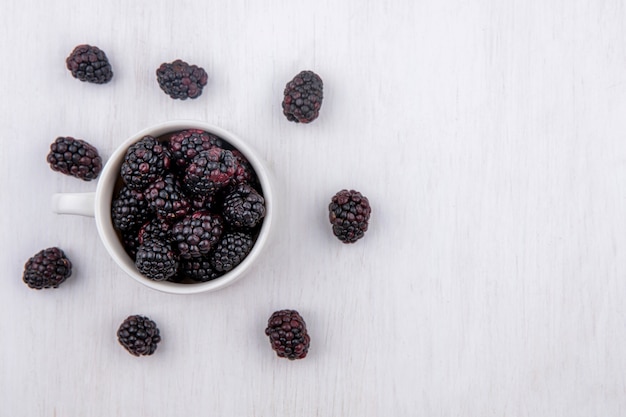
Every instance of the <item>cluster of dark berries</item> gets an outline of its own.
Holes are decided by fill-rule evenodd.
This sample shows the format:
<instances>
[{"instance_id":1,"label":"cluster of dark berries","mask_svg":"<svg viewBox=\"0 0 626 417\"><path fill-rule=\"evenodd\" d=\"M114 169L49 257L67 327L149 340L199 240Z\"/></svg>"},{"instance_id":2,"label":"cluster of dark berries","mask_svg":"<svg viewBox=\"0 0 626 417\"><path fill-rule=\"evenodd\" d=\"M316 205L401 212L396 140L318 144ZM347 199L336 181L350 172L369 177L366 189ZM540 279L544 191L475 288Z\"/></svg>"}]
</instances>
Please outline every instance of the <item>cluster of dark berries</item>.
<instances>
[{"instance_id":1,"label":"cluster of dark berries","mask_svg":"<svg viewBox=\"0 0 626 417\"><path fill-rule=\"evenodd\" d=\"M83 140L70 137L58 137L50 146L50 150L47 156L47 160L52 170L81 179L85 181L90 181L97 178L101 171L103 166L102 159L94 146Z\"/></svg>"},{"instance_id":2,"label":"cluster of dark berries","mask_svg":"<svg viewBox=\"0 0 626 417\"><path fill-rule=\"evenodd\" d=\"M358 191L345 189L338 192L333 196L329 205L329 220L332 226L333 233L338 239L344 243L354 243L363 237L368 228L371 211L369 200Z\"/></svg>"},{"instance_id":3,"label":"cluster of dark berries","mask_svg":"<svg viewBox=\"0 0 626 417\"><path fill-rule=\"evenodd\" d=\"M119 233L126 250L140 272L152 280L188 283L208 281L220 277L240 264L249 253L257 237L266 212L265 201L256 174L245 157L225 140L203 130L191 129L164 135L158 138L146 136L128 148L120 170L122 182L112 201L112 223Z\"/></svg>"}]
</instances>

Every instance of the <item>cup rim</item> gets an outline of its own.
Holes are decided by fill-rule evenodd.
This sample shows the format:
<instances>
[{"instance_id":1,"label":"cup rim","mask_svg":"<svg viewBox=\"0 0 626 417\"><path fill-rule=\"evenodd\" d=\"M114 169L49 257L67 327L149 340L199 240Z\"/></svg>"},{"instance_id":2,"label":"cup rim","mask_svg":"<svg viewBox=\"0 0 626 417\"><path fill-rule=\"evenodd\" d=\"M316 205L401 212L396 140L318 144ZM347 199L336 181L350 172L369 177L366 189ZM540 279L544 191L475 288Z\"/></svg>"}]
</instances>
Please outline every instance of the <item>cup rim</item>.
<instances>
[{"instance_id":1,"label":"cup rim","mask_svg":"<svg viewBox=\"0 0 626 417\"><path fill-rule=\"evenodd\" d=\"M171 294L194 294L218 290L232 284L241 278L260 255L269 238L274 216L274 193L269 171L253 149L236 135L224 129L209 123L197 120L178 119L159 123L141 130L128 138L117 147L107 161L100 175L96 189L95 202L95 217L97 229L101 239L108 253L122 270L136 281L152 289ZM147 135L158 137L164 134L187 129L198 129L206 131L222 138L243 154L247 158L255 172L261 185L266 205L266 212L260 231L251 251L239 265L222 276L210 281L190 284L184 284L165 281L153 281L141 274L136 268L134 263L124 249L113 226L110 214L114 188L118 178L121 165L125 154L128 147Z\"/></svg>"}]
</instances>

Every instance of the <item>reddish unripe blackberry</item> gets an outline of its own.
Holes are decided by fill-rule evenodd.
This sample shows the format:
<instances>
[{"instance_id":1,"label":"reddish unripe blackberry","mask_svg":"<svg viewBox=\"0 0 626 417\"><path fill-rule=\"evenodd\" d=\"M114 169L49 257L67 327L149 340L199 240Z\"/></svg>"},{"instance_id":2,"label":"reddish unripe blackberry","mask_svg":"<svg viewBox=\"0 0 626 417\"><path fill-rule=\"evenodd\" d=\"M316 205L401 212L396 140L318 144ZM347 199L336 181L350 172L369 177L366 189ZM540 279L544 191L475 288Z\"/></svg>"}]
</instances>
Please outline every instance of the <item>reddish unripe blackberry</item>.
<instances>
[{"instance_id":1,"label":"reddish unripe blackberry","mask_svg":"<svg viewBox=\"0 0 626 417\"><path fill-rule=\"evenodd\" d=\"M158 344L161 340L160 333L156 323L152 320L145 316L137 315L131 315L125 319L119 327L117 332L118 342L130 353L135 356L142 356L151 355L156 351Z\"/></svg>"},{"instance_id":2,"label":"reddish unripe blackberry","mask_svg":"<svg viewBox=\"0 0 626 417\"><path fill-rule=\"evenodd\" d=\"M225 221L235 228L252 228L258 225L265 216L265 199L255 189L246 184L242 184L237 187L225 197L223 205L223 214Z\"/></svg>"},{"instance_id":3,"label":"reddish unripe blackberry","mask_svg":"<svg viewBox=\"0 0 626 417\"><path fill-rule=\"evenodd\" d=\"M232 152L222 148L214 147L196 155L185 171L183 182L187 190L194 194L203 195L208 195L216 192L230 183L237 169L237 161Z\"/></svg>"},{"instance_id":4,"label":"reddish unripe blackberry","mask_svg":"<svg viewBox=\"0 0 626 417\"><path fill-rule=\"evenodd\" d=\"M84 44L78 45L66 59L66 63L67 69L71 71L73 77L85 82L100 84L108 83L113 77L113 72L111 66L105 53L97 47Z\"/></svg>"},{"instance_id":5,"label":"reddish unripe blackberry","mask_svg":"<svg viewBox=\"0 0 626 417\"><path fill-rule=\"evenodd\" d=\"M319 115L319 111L321 107L323 98L323 83L320 77L312 71L302 71L289 82L287 84L284 90L284 98L282 104L283 112L289 121L300 123L309 123L316 119Z\"/></svg>"},{"instance_id":6,"label":"reddish unripe blackberry","mask_svg":"<svg viewBox=\"0 0 626 417\"><path fill-rule=\"evenodd\" d=\"M211 250L218 243L223 231L223 221L221 216L205 211L198 211L184 217L174 224L172 228L172 236L180 257L185 259L201 257L208 255Z\"/></svg>"},{"instance_id":7,"label":"reddish unripe blackberry","mask_svg":"<svg viewBox=\"0 0 626 417\"><path fill-rule=\"evenodd\" d=\"M165 281L176 274L178 266L178 261L176 256L169 243L163 242L155 239L151 239L143 242L138 248L135 261L135 265L140 272L147 277L155 281Z\"/></svg>"},{"instance_id":8,"label":"reddish unripe blackberry","mask_svg":"<svg viewBox=\"0 0 626 417\"><path fill-rule=\"evenodd\" d=\"M308 334L306 324L301 315L296 310L281 310L273 313L269 319L265 333L269 338L272 349L276 352L277 356L291 360L306 358L310 345L310 337Z\"/></svg>"},{"instance_id":9,"label":"reddish unripe blackberry","mask_svg":"<svg viewBox=\"0 0 626 417\"><path fill-rule=\"evenodd\" d=\"M170 156L168 150L152 136L144 136L141 140L130 146L127 151L123 162L120 171L122 178L128 187L137 190L143 190L150 184L160 178L169 167L170 163Z\"/></svg>"},{"instance_id":10,"label":"reddish unripe blackberry","mask_svg":"<svg viewBox=\"0 0 626 417\"><path fill-rule=\"evenodd\" d=\"M168 144L172 159L175 165L184 169L192 161L195 156L201 152L216 146L221 148L224 144L220 138L205 131L197 129L189 129L173 134L170 138Z\"/></svg>"},{"instance_id":11,"label":"reddish unripe blackberry","mask_svg":"<svg viewBox=\"0 0 626 417\"><path fill-rule=\"evenodd\" d=\"M85 181L90 181L97 178L102 169L102 160L96 148L87 142L83 140L70 137L58 137L50 146L50 151L47 156L47 161L52 169L55 171L81 179Z\"/></svg>"},{"instance_id":12,"label":"reddish unripe blackberry","mask_svg":"<svg viewBox=\"0 0 626 417\"><path fill-rule=\"evenodd\" d=\"M111 209L111 214L114 227L118 230L123 232L130 231L137 231L145 222L149 216L148 205L143 194L124 185L119 191L117 195L112 202Z\"/></svg>"},{"instance_id":13,"label":"reddish unripe blackberry","mask_svg":"<svg viewBox=\"0 0 626 417\"><path fill-rule=\"evenodd\" d=\"M30 258L26 263L24 267L23 280L29 287L33 289L56 288L66 280L71 274L72 264L61 249L57 247L52 247L40 251Z\"/></svg>"},{"instance_id":14,"label":"reddish unripe blackberry","mask_svg":"<svg viewBox=\"0 0 626 417\"><path fill-rule=\"evenodd\" d=\"M173 99L178 99L185 100L189 98L195 99L201 95L203 87L207 84L208 76L204 69L195 65L191 65L179 59L171 63L163 63L156 71L157 80L161 89Z\"/></svg>"},{"instance_id":15,"label":"reddish unripe blackberry","mask_svg":"<svg viewBox=\"0 0 626 417\"><path fill-rule=\"evenodd\" d=\"M329 205L329 219L332 226L333 234L344 243L353 243L362 238L368 229L369 220L371 212L369 200L360 193L354 190L349 190L343 189L333 196Z\"/></svg>"},{"instance_id":16,"label":"reddish unripe blackberry","mask_svg":"<svg viewBox=\"0 0 626 417\"><path fill-rule=\"evenodd\" d=\"M149 208L160 218L170 221L185 216L188 211L190 206L190 202L183 192L181 184L173 174L166 174L165 176L157 180L149 185L144 192L145 199Z\"/></svg>"},{"instance_id":17,"label":"reddish unripe blackberry","mask_svg":"<svg viewBox=\"0 0 626 417\"><path fill-rule=\"evenodd\" d=\"M205 258L192 258L190 259L181 259L178 272L178 277L182 279L187 278L197 282L206 282L220 277L223 274L214 270L209 260Z\"/></svg>"},{"instance_id":18,"label":"reddish unripe blackberry","mask_svg":"<svg viewBox=\"0 0 626 417\"><path fill-rule=\"evenodd\" d=\"M224 233L221 239L213 251L211 252L210 259L212 265L217 272L228 272L240 264L250 252L253 246L254 242L252 238L249 234L242 232L231 232Z\"/></svg>"}]
</instances>

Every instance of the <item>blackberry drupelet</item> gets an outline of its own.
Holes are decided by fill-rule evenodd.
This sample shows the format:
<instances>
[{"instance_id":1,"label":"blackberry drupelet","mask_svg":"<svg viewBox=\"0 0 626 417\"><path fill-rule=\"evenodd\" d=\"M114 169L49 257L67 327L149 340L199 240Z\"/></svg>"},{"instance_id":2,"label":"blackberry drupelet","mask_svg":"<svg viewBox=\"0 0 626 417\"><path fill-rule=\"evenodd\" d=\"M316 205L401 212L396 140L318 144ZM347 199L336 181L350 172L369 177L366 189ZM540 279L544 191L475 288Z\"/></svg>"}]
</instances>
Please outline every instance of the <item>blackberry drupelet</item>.
<instances>
[{"instance_id":1,"label":"blackberry drupelet","mask_svg":"<svg viewBox=\"0 0 626 417\"><path fill-rule=\"evenodd\" d=\"M145 222L149 216L148 205L143 194L124 185L119 191L117 195L112 202L111 211L112 221L115 228L120 231L125 232L138 230Z\"/></svg>"},{"instance_id":2,"label":"blackberry drupelet","mask_svg":"<svg viewBox=\"0 0 626 417\"><path fill-rule=\"evenodd\" d=\"M119 327L117 333L119 343L130 353L135 356L151 355L156 351L158 343L161 341L160 332L155 322L145 316L137 315L131 315L125 319Z\"/></svg>"},{"instance_id":3,"label":"blackberry drupelet","mask_svg":"<svg viewBox=\"0 0 626 417\"><path fill-rule=\"evenodd\" d=\"M97 178L102 169L102 160L96 148L87 142L83 140L70 137L58 137L50 146L50 151L47 156L47 161L52 169L67 175L70 175L85 181L90 181Z\"/></svg>"},{"instance_id":4,"label":"blackberry drupelet","mask_svg":"<svg viewBox=\"0 0 626 417\"><path fill-rule=\"evenodd\" d=\"M329 219L332 226L333 234L344 243L353 243L362 238L368 229L369 220L371 212L371 208L368 199L358 192L354 190L347 190L345 189L340 191L333 196L329 205Z\"/></svg>"},{"instance_id":5,"label":"blackberry drupelet","mask_svg":"<svg viewBox=\"0 0 626 417\"><path fill-rule=\"evenodd\" d=\"M137 250L135 265L140 272L147 277L155 281L165 281L176 274L178 266L178 260L170 244L154 239L144 240Z\"/></svg>"},{"instance_id":6,"label":"blackberry drupelet","mask_svg":"<svg viewBox=\"0 0 626 417\"><path fill-rule=\"evenodd\" d=\"M169 140L169 149L171 153L172 159L176 166L181 167L182 169L186 168L196 155L201 152L216 146L220 148L224 146L224 142L218 137L202 130L196 129L189 129L173 134Z\"/></svg>"},{"instance_id":7,"label":"blackberry drupelet","mask_svg":"<svg viewBox=\"0 0 626 417\"><path fill-rule=\"evenodd\" d=\"M186 278L198 282L206 282L217 278L223 274L214 270L209 260L205 258L192 258L190 259L183 259L180 261L178 275L182 279Z\"/></svg>"},{"instance_id":8,"label":"blackberry drupelet","mask_svg":"<svg viewBox=\"0 0 626 417\"><path fill-rule=\"evenodd\" d=\"M195 99L201 95L203 87L207 84L208 76L204 69L195 65L191 65L179 59L171 63L163 63L156 71L157 80L161 89L172 98L184 100L188 98Z\"/></svg>"},{"instance_id":9,"label":"blackberry drupelet","mask_svg":"<svg viewBox=\"0 0 626 417\"><path fill-rule=\"evenodd\" d=\"M309 123L316 119L319 115L319 111L321 107L323 98L323 83L320 77L312 71L302 71L291 80L286 86L284 90L284 98L282 103L283 113L289 121L300 123Z\"/></svg>"},{"instance_id":10,"label":"blackberry drupelet","mask_svg":"<svg viewBox=\"0 0 626 417\"><path fill-rule=\"evenodd\" d=\"M161 177L170 164L170 156L168 150L152 136L144 136L141 140L130 146L127 151L120 171L122 178L128 187L137 190L143 190L151 183Z\"/></svg>"},{"instance_id":11,"label":"blackberry drupelet","mask_svg":"<svg viewBox=\"0 0 626 417\"><path fill-rule=\"evenodd\" d=\"M225 221L235 228L252 228L256 226L261 222L265 215L265 199L253 188L246 184L242 184L226 195L223 205L223 214Z\"/></svg>"},{"instance_id":12,"label":"blackberry drupelet","mask_svg":"<svg viewBox=\"0 0 626 417\"><path fill-rule=\"evenodd\" d=\"M113 72L111 66L105 53L97 47L84 44L75 47L71 54L66 59L66 63L67 69L71 71L73 77L83 81L98 84L103 84L109 82L113 76Z\"/></svg>"},{"instance_id":13,"label":"blackberry drupelet","mask_svg":"<svg viewBox=\"0 0 626 417\"><path fill-rule=\"evenodd\" d=\"M183 180L184 185L189 192L200 195L208 195L216 192L230 183L237 169L237 161L232 152L222 148L215 147L201 152L195 156L185 172Z\"/></svg>"},{"instance_id":14,"label":"blackberry drupelet","mask_svg":"<svg viewBox=\"0 0 626 417\"><path fill-rule=\"evenodd\" d=\"M149 208L159 217L165 220L172 221L177 218L185 216L189 210L190 204L189 200L184 194L180 183L173 174L166 174L165 176L157 180L149 185L144 192L145 199Z\"/></svg>"},{"instance_id":15,"label":"blackberry drupelet","mask_svg":"<svg viewBox=\"0 0 626 417\"><path fill-rule=\"evenodd\" d=\"M273 313L269 319L265 334L269 337L272 349L276 352L277 356L291 360L306 358L310 345L310 337L308 334L306 324L301 315L296 310L281 310Z\"/></svg>"},{"instance_id":16,"label":"blackberry drupelet","mask_svg":"<svg viewBox=\"0 0 626 417\"><path fill-rule=\"evenodd\" d=\"M180 257L185 259L201 257L208 255L212 248L214 248L221 236L224 228L221 216L205 211L198 211L184 217L173 225L172 230L172 236Z\"/></svg>"},{"instance_id":17,"label":"blackberry drupelet","mask_svg":"<svg viewBox=\"0 0 626 417\"><path fill-rule=\"evenodd\" d=\"M72 264L61 249L57 247L52 247L40 251L30 258L26 263L24 267L23 280L29 287L33 289L56 288L72 275Z\"/></svg>"},{"instance_id":18,"label":"blackberry drupelet","mask_svg":"<svg viewBox=\"0 0 626 417\"><path fill-rule=\"evenodd\" d=\"M254 242L252 238L249 234L242 232L231 232L224 233L221 239L210 256L211 264L217 272L228 272L240 264L250 252L253 246Z\"/></svg>"}]
</instances>

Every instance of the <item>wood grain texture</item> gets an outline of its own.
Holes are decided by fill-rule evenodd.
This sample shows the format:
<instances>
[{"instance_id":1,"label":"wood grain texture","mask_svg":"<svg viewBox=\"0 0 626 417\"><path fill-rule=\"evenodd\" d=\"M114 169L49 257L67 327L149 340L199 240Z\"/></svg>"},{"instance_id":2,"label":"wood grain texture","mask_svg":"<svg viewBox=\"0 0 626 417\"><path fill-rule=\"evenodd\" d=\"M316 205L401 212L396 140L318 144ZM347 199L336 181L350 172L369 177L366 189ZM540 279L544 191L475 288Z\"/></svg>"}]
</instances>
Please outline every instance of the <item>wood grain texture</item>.
<instances>
[{"instance_id":1,"label":"wood grain texture","mask_svg":"<svg viewBox=\"0 0 626 417\"><path fill-rule=\"evenodd\" d=\"M145 416L200 415L243 416L626 416L626 303L626 139L626 9L622 0L541 0L297 1L70 1L4 0L0 5L0 79L3 149L0 153L2 260L4 274L0 284L0 416ZM48 205L53 192L94 191L96 186L51 172L44 160L50 143L58 134L81 137L95 144L106 158L126 137L150 125L178 117L208 121L239 134L264 157L278 181L281 215L275 239L257 266L243 281L216 293L185 297L161 294L138 285L124 275L107 255L91 219L53 214ZM371 227L364 240L353 246L342 246L331 234L325 211L331 195L342 188L356 188L368 196L373 206ZM309 358L297 363L277 359L262 331L272 310L297 308L306 319L313 339ZM284 84L301 69L314 69L325 81L325 99L319 120L307 126L287 122L279 109ZM37 250L54 244L65 248L75 265L74 276L56 291L35 292L20 282L24 262ZM172 101L158 89L153 73L160 63L178 58L203 66L211 76L199 100ZM154 357L136 359L116 345L115 329L131 313L147 314L159 323L164 339ZM77 43L95 43L107 52L116 73L111 84L97 86L76 82L64 67L65 58Z\"/></svg>"}]
</instances>

